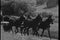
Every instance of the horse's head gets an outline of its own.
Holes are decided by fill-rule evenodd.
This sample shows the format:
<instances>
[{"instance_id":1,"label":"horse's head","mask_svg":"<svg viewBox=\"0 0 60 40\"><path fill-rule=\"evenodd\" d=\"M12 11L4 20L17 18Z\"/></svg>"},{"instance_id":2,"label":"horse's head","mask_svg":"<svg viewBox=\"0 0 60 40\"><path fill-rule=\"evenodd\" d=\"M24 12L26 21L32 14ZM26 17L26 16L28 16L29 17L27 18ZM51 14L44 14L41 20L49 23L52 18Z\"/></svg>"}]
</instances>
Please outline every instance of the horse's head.
<instances>
[{"instance_id":1,"label":"horse's head","mask_svg":"<svg viewBox=\"0 0 60 40\"><path fill-rule=\"evenodd\" d=\"M54 19L53 18L52 19L53 15L49 15L48 19L50 19L50 23L54 24L53 23Z\"/></svg>"}]
</instances>

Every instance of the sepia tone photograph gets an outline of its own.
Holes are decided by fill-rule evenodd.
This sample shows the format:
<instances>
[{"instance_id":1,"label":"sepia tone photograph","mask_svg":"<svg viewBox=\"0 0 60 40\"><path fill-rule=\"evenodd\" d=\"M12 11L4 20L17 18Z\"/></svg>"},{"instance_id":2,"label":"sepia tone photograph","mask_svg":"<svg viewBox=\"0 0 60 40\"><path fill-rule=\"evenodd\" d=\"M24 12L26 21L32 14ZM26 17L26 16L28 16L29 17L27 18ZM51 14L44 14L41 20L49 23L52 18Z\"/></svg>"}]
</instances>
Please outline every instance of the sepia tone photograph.
<instances>
[{"instance_id":1,"label":"sepia tone photograph","mask_svg":"<svg viewBox=\"0 0 60 40\"><path fill-rule=\"evenodd\" d=\"M59 7L58 0L1 0L1 4L0 17L0 23L1 21L0 25L1 29L0 30L1 34L0 32L1 36L1 40L58 40L59 36L59 9L58 11Z\"/></svg>"}]
</instances>

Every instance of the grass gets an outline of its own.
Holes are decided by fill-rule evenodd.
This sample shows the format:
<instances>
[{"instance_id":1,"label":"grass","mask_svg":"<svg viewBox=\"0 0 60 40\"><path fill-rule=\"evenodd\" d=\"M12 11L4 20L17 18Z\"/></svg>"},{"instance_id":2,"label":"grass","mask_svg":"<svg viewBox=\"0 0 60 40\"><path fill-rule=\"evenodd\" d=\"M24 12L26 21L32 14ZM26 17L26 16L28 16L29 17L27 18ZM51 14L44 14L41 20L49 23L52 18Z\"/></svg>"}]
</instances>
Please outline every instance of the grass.
<instances>
[{"instance_id":1,"label":"grass","mask_svg":"<svg viewBox=\"0 0 60 40\"><path fill-rule=\"evenodd\" d=\"M56 39L58 39L58 31L50 31L50 37ZM45 32L44 30L44 35L42 36L46 37L49 37L47 29ZM38 32L41 33L41 31Z\"/></svg>"},{"instance_id":2,"label":"grass","mask_svg":"<svg viewBox=\"0 0 60 40\"><path fill-rule=\"evenodd\" d=\"M58 32L56 31L50 31L50 35L52 39L53 38L58 39ZM49 37L48 32L45 32L43 36Z\"/></svg>"}]
</instances>

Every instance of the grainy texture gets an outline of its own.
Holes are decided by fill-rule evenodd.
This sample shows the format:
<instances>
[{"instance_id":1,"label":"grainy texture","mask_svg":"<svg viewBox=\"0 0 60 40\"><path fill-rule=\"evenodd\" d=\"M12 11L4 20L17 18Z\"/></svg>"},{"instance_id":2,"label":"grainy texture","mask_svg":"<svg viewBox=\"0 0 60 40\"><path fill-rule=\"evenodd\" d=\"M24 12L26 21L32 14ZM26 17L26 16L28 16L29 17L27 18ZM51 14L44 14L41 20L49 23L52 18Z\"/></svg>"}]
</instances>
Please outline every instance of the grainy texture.
<instances>
[{"instance_id":1,"label":"grainy texture","mask_svg":"<svg viewBox=\"0 0 60 40\"><path fill-rule=\"evenodd\" d=\"M54 18L55 19L54 24L52 24L50 29L51 38L52 38L52 40L58 40L58 36L59 34L58 34L58 31L59 29L58 28L59 26L58 26L58 20L59 18L58 18L58 9L60 8L58 6L55 6L58 5L58 0L48 0L47 5L46 4L43 4L35 7L37 9L35 10L35 14L39 14L43 12L48 12L48 13L51 12L55 18ZM2 40L16 40L15 37L12 34L3 31L3 29L1 28L1 38L2 38ZM25 36L26 38L25 39L27 40L29 39L32 40L31 38L34 38L34 40L38 40L38 39L42 40L42 39L50 39L48 38L48 33L47 30L44 32L44 35L45 37L42 37L42 39L38 37L33 37L33 36ZM21 1L20 0L14 0L16 2L20 3L21 1L24 1L25 2L26 1L28 3L31 4L31 7L32 5L36 5L36 0L21 0ZM4 2L2 2L2 4L1 5L4 5L6 3L6 4L10 2L5 2L5 3ZM34 6L33 6L33 8L30 8L30 11L33 10ZM47 7L47 9L43 9L43 8ZM41 33L41 31L38 32ZM1 27L3 27L2 25ZM49 8L51 8L49 9ZM3 0L2 0L3 1ZM11 2L11 1L10 1ZM44 1L43 1L44 2ZM53 7L53 8L52 8ZM24 37L23 38L24 38ZM22 40L22 39L21 40Z\"/></svg>"}]
</instances>

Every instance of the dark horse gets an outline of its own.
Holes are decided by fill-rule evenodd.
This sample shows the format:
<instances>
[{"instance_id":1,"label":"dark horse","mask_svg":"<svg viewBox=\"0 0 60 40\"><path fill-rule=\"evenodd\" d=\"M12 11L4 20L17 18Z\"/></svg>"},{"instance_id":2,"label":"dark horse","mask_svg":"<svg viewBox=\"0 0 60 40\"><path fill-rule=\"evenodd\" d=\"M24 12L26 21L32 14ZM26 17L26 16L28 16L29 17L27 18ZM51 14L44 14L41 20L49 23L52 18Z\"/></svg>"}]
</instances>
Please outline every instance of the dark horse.
<instances>
[{"instance_id":1,"label":"dark horse","mask_svg":"<svg viewBox=\"0 0 60 40\"><path fill-rule=\"evenodd\" d=\"M28 31L31 25L30 25L32 21L31 21L30 14L29 16L28 14L27 19L25 19L24 24L23 23L25 30L24 28L25 34L26 32L28 36ZM28 20L29 18L30 20Z\"/></svg>"},{"instance_id":2,"label":"dark horse","mask_svg":"<svg viewBox=\"0 0 60 40\"><path fill-rule=\"evenodd\" d=\"M39 28L43 29L43 31L41 35L41 38L44 32L44 30L46 30L47 28L48 32L50 38L50 24L54 24L53 23L52 15L51 14L48 18L48 19L45 20L47 21L42 21L39 26L38 29L41 29Z\"/></svg>"},{"instance_id":3,"label":"dark horse","mask_svg":"<svg viewBox=\"0 0 60 40\"><path fill-rule=\"evenodd\" d=\"M24 27L21 27L24 25L21 23L25 21L25 19L22 15L18 20L16 20L14 24L17 28L20 27L21 29L21 34L22 32L22 31Z\"/></svg>"},{"instance_id":4,"label":"dark horse","mask_svg":"<svg viewBox=\"0 0 60 40\"><path fill-rule=\"evenodd\" d=\"M6 24L4 24L3 27L4 31L6 32L10 31L14 23L14 20L10 19L7 17L9 19L5 20L10 23Z\"/></svg>"},{"instance_id":5,"label":"dark horse","mask_svg":"<svg viewBox=\"0 0 60 40\"><path fill-rule=\"evenodd\" d=\"M40 15L39 15L34 19L33 20L30 25L31 25L32 28L34 32L33 35L35 34L36 36L38 34L37 30L38 26L39 25L37 24L42 22L42 19Z\"/></svg>"},{"instance_id":6,"label":"dark horse","mask_svg":"<svg viewBox=\"0 0 60 40\"><path fill-rule=\"evenodd\" d=\"M15 25L16 26L18 27L16 28L20 27L21 29L21 33L25 27L24 24L21 24L25 22L25 18L24 15L28 10L27 9L27 5L25 4L18 4L18 6L17 6L15 11L17 12L15 13L18 13L20 17L20 18L16 20ZM23 27L22 28L22 26L23 26Z\"/></svg>"}]
</instances>

